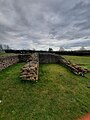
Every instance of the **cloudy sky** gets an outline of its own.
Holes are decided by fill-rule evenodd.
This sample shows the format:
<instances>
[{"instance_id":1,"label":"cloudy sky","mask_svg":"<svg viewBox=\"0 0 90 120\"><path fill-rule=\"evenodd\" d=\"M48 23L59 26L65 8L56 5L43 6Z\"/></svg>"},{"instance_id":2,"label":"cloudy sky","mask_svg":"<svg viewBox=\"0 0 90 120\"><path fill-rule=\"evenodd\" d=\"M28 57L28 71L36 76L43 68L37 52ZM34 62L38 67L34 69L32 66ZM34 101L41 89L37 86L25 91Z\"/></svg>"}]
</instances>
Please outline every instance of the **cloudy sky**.
<instances>
[{"instance_id":1,"label":"cloudy sky","mask_svg":"<svg viewBox=\"0 0 90 120\"><path fill-rule=\"evenodd\" d=\"M0 44L8 44L11 48L18 49L39 49L46 50L50 47L51 47L55 50L57 50L62 46L66 48L67 49L77 49L81 46L83 46L89 49L90 49L90 0L0 0Z\"/></svg>"}]
</instances>

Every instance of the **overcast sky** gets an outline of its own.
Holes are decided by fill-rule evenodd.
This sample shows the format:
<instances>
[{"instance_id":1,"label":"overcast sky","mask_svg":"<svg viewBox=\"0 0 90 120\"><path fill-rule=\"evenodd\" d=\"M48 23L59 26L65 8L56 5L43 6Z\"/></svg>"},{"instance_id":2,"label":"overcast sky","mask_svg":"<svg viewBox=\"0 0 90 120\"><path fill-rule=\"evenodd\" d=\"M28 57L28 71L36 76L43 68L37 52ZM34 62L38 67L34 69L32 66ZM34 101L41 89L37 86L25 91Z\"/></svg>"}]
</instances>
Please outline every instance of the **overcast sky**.
<instances>
[{"instance_id":1,"label":"overcast sky","mask_svg":"<svg viewBox=\"0 0 90 120\"><path fill-rule=\"evenodd\" d=\"M38 49L47 50L51 46L54 50L58 50L61 45L67 49L73 48L77 49L81 46L88 47L86 48L90 49L90 0L0 0L0 44L7 44L11 47L17 49Z\"/></svg>"}]
</instances>

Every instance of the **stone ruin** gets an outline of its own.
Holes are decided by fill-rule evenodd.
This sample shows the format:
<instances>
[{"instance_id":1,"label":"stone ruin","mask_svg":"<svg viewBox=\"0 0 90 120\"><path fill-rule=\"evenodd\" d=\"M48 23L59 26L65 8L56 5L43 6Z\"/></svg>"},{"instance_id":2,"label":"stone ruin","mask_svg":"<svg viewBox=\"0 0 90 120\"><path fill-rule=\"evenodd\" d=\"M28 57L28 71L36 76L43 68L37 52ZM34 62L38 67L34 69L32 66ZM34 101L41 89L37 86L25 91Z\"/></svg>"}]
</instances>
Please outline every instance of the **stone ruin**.
<instances>
[{"instance_id":1,"label":"stone ruin","mask_svg":"<svg viewBox=\"0 0 90 120\"><path fill-rule=\"evenodd\" d=\"M61 56L56 54L48 53L33 53L31 54L21 54L12 56L0 57L0 70L2 70L11 65L18 62L27 62L26 65L25 64L21 70L21 76L20 76L22 80L26 80L37 81L38 79L39 63L42 64L49 64L47 63L53 64L51 63L60 64L62 65L72 72L77 75L84 76L85 76L86 73L90 72L90 70L83 68L82 69L79 65L75 64L72 63Z\"/></svg>"},{"instance_id":2,"label":"stone ruin","mask_svg":"<svg viewBox=\"0 0 90 120\"><path fill-rule=\"evenodd\" d=\"M19 62L19 60L18 55L12 55L10 56L0 56L0 71L18 62Z\"/></svg>"},{"instance_id":3,"label":"stone ruin","mask_svg":"<svg viewBox=\"0 0 90 120\"><path fill-rule=\"evenodd\" d=\"M22 80L26 80L37 81L38 79L38 73L39 63L39 59L38 54L31 54L28 60L27 59L27 64L25 65L24 66L21 70L21 76L20 76Z\"/></svg>"},{"instance_id":4,"label":"stone ruin","mask_svg":"<svg viewBox=\"0 0 90 120\"><path fill-rule=\"evenodd\" d=\"M27 62L27 63L21 70L21 76L22 80L26 80L37 81L38 79L38 75L39 63L47 63L45 64L50 63L55 63L63 65L65 67L75 74L78 75L85 76L86 73L90 72L88 69L86 69L82 68L76 64L72 64L72 63L61 56L59 55L49 53L49 54L47 53L42 55L42 54L38 56L38 54L34 53L35 54L31 54L28 59ZM40 61L39 59L40 57Z\"/></svg>"},{"instance_id":5,"label":"stone ruin","mask_svg":"<svg viewBox=\"0 0 90 120\"><path fill-rule=\"evenodd\" d=\"M77 75L84 76L85 76L86 73L90 72L90 70L83 68L82 69L79 65L71 63L71 61L69 61L64 58L60 56L59 62L64 66L67 68L72 72Z\"/></svg>"}]
</instances>

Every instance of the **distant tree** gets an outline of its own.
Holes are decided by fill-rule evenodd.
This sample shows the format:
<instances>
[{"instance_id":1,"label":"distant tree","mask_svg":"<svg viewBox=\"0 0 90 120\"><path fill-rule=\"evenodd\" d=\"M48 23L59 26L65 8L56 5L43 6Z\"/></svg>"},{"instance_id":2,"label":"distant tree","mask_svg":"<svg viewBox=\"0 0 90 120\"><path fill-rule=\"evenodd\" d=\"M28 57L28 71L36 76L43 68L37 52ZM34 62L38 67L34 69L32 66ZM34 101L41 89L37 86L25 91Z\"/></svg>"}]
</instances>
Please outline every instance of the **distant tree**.
<instances>
[{"instance_id":1,"label":"distant tree","mask_svg":"<svg viewBox=\"0 0 90 120\"><path fill-rule=\"evenodd\" d=\"M36 51L34 47L33 50L34 51Z\"/></svg>"},{"instance_id":2,"label":"distant tree","mask_svg":"<svg viewBox=\"0 0 90 120\"><path fill-rule=\"evenodd\" d=\"M80 51L86 50L84 46L83 45L80 49Z\"/></svg>"},{"instance_id":3,"label":"distant tree","mask_svg":"<svg viewBox=\"0 0 90 120\"><path fill-rule=\"evenodd\" d=\"M7 47L7 51L8 50L11 48L7 45L6 49Z\"/></svg>"},{"instance_id":4,"label":"distant tree","mask_svg":"<svg viewBox=\"0 0 90 120\"><path fill-rule=\"evenodd\" d=\"M1 43L0 46L0 50L3 50L3 47Z\"/></svg>"},{"instance_id":5,"label":"distant tree","mask_svg":"<svg viewBox=\"0 0 90 120\"><path fill-rule=\"evenodd\" d=\"M10 50L10 49L9 45L3 45L3 49L6 50Z\"/></svg>"},{"instance_id":6,"label":"distant tree","mask_svg":"<svg viewBox=\"0 0 90 120\"><path fill-rule=\"evenodd\" d=\"M53 51L53 49L51 48L49 48L48 51Z\"/></svg>"},{"instance_id":7,"label":"distant tree","mask_svg":"<svg viewBox=\"0 0 90 120\"><path fill-rule=\"evenodd\" d=\"M64 47L60 47L59 51L64 51Z\"/></svg>"},{"instance_id":8,"label":"distant tree","mask_svg":"<svg viewBox=\"0 0 90 120\"><path fill-rule=\"evenodd\" d=\"M3 49L6 49L6 45L3 45Z\"/></svg>"}]
</instances>

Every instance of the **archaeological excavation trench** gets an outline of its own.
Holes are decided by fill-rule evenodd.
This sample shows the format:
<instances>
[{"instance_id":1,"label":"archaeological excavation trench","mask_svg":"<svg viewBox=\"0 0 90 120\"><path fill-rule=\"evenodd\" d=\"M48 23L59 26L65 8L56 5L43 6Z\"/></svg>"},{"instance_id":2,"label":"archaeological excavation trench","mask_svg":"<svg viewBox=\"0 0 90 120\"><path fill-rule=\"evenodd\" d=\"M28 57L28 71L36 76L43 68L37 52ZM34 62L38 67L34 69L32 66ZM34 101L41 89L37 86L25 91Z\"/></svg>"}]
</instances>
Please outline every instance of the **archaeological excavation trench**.
<instances>
[{"instance_id":1,"label":"archaeological excavation trench","mask_svg":"<svg viewBox=\"0 0 90 120\"><path fill-rule=\"evenodd\" d=\"M56 54L48 53L34 53L30 54L23 54L11 56L5 57L0 57L0 70L4 69L9 66L15 63L20 62L26 62L26 64L22 67L20 77L23 80L37 81L38 80L39 68L39 64L53 64L51 63L59 64L65 67L70 71L77 75L85 76L86 73L90 72L90 70L82 68L76 64L74 64L67 60L61 56Z\"/></svg>"}]
</instances>

